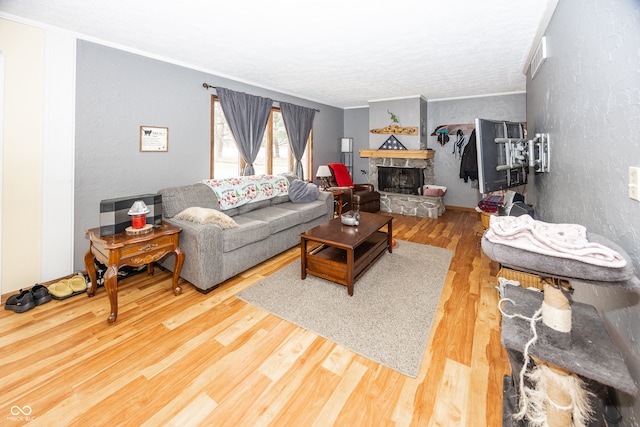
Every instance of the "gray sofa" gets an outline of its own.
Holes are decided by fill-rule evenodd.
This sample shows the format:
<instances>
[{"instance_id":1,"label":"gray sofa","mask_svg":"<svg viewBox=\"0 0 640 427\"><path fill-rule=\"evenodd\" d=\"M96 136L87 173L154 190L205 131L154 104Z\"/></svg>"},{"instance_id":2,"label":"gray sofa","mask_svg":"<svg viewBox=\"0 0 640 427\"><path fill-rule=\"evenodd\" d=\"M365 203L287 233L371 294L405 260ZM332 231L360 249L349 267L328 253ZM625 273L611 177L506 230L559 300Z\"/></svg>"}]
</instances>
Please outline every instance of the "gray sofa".
<instances>
[{"instance_id":1,"label":"gray sofa","mask_svg":"<svg viewBox=\"0 0 640 427\"><path fill-rule=\"evenodd\" d=\"M191 283L201 292L208 292L218 287L220 283L300 243L299 234L333 218L334 206L333 195L329 192L320 192L317 199L310 203L292 203L286 195L243 205L223 212L232 218L238 224L237 228L224 229L213 223L202 224L173 218L188 207L198 207L220 210L215 193L204 182L196 184L162 189L158 193L162 195L164 220L182 228L179 238L179 244L185 255L185 259L180 276ZM174 267L173 257L168 257L159 263L171 271Z\"/></svg>"}]
</instances>

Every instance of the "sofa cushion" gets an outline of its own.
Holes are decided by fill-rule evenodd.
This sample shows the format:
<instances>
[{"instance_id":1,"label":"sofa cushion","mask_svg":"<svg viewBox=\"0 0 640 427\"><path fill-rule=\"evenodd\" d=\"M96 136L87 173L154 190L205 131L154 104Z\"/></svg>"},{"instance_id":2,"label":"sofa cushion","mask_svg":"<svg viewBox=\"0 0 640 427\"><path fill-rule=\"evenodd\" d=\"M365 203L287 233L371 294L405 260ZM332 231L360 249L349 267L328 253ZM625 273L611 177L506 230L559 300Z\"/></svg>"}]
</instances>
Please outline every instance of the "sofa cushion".
<instances>
[{"instance_id":1,"label":"sofa cushion","mask_svg":"<svg viewBox=\"0 0 640 427\"><path fill-rule=\"evenodd\" d=\"M327 214L327 204L324 199L319 199L310 203L300 204L295 204L291 202L278 206L283 208L297 211L301 214L302 218L302 223L306 223L323 216Z\"/></svg>"},{"instance_id":2,"label":"sofa cushion","mask_svg":"<svg viewBox=\"0 0 640 427\"><path fill-rule=\"evenodd\" d=\"M159 191L162 196L163 208L163 215L167 218L171 218L189 207L199 207L213 209L218 209L218 203L214 192L206 185L198 182L197 184L166 188Z\"/></svg>"},{"instance_id":3,"label":"sofa cushion","mask_svg":"<svg viewBox=\"0 0 640 427\"><path fill-rule=\"evenodd\" d=\"M271 200L273 199L269 199L267 200L261 200L242 205L237 208L236 208L239 214L242 214L263 208L271 205Z\"/></svg>"},{"instance_id":4,"label":"sofa cushion","mask_svg":"<svg viewBox=\"0 0 640 427\"><path fill-rule=\"evenodd\" d=\"M209 223L213 223L224 229L235 228L239 226L232 218L221 212L215 209L196 207L191 207L186 209L174 216L174 219L190 221L201 224Z\"/></svg>"},{"instance_id":5,"label":"sofa cushion","mask_svg":"<svg viewBox=\"0 0 640 427\"><path fill-rule=\"evenodd\" d=\"M289 202L289 194L285 195L278 196L270 200L271 201L271 205L277 205L282 203Z\"/></svg>"},{"instance_id":6,"label":"sofa cushion","mask_svg":"<svg viewBox=\"0 0 640 427\"><path fill-rule=\"evenodd\" d=\"M223 232L223 252L229 252L252 243L268 238L270 234L269 224L260 220L239 215L235 217L235 220L238 225L238 228L228 229Z\"/></svg>"},{"instance_id":7,"label":"sofa cushion","mask_svg":"<svg viewBox=\"0 0 640 427\"><path fill-rule=\"evenodd\" d=\"M277 207L271 206L243 214L242 216L268 222L270 234L274 234L294 226L302 222L302 214L295 210L281 208L282 205L278 205Z\"/></svg>"}]
</instances>

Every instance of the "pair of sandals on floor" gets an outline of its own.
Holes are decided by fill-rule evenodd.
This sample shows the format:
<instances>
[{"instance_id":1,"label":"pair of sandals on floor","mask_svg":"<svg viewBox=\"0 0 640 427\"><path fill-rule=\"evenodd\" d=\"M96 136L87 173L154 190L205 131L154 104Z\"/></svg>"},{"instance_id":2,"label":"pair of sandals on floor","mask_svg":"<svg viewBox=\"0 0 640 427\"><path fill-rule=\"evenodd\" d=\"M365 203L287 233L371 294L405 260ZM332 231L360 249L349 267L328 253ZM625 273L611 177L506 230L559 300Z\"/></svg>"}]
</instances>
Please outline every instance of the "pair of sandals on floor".
<instances>
[{"instance_id":1,"label":"pair of sandals on floor","mask_svg":"<svg viewBox=\"0 0 640 427\"><path fill-rule=\"evenodd\" d=\"M17 313L23 313L45 303L51 301L52 297L45 286L37 284L30 289L20 289L20 293L10 296L5 303L5 309L13 311Z\"/></svg>"},{"instance_id":2,"label":"pair of sandals on floor","mask_svg":"<svg viewBox=\"0 0 640 427\"><path fill-rule=\"evenodd\" d=\"M87 288L87 284L84 276L76 275L68 279L64 279L53 284L48 287L49 292L53 298L62 299L70 297L76 295L80 293L86 292Z\"/></svg>"},{"instance_id":3,"label":"pair of sandals on floor","mask_svg":"<svg viewBox=\"0 0 640 427\"><path fill-rule=\"evenodd\" d=\"M5 303L5 309L13 311L17 313L23 313L50 301L54 298L59 300L67 298L87 291L87 283L85 277L81 275L77 275L68 279L64 279L49 286L48 288L43 285L37 284L30 289L20 289L20 293L10 296Z\"/></svg>"}]
</instances>

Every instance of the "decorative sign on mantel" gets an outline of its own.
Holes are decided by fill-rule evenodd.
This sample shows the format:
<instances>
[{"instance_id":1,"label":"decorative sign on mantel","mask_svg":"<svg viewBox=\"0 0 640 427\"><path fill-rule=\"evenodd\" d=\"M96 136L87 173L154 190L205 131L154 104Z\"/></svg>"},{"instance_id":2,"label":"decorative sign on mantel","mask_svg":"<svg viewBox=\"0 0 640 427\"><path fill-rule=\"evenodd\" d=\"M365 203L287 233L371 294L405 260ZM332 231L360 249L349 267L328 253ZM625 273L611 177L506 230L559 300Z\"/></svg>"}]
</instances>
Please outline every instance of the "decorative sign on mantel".
<instances>
[{"instance_id":1,"label":"decorative sign on mantel","mask_svg":"<svg viewBox=\"0 0 640 427\"><path fill-rule=\"evenodd\" d=\"M372 129L371 128L370 133L377 134L390 134L411 135L418 135L418 127L402 127L395 125L391 125L384 128Z\"/></svg>"},{"instance_id":2,"label":"decorative sign on mantel","mask_svg":"<svg viewBox=\"0 0 640 427\"><path fill-rule=\"evenodd\" d=\"M140 126L140 152L168 152L168 127Z\"/></svg>"}]
</instances>

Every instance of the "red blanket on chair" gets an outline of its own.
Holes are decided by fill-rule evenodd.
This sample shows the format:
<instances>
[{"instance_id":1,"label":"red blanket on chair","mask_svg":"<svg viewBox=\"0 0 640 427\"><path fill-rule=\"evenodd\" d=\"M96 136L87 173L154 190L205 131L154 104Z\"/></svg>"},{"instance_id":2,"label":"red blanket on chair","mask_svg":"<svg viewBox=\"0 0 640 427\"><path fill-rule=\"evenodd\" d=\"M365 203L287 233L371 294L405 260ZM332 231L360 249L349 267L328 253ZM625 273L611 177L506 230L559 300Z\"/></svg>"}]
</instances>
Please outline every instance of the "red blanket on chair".
<instances>
[{"instance_id":1,"label":"red blanket on chair","mask_svg":"<svg viewBox=\"0 0 640 427\"><path fill-rule=\"evenodd\" d=\"M341 163L331 163L327 165L332 169L332 170L338 186L343 187L354 187L354 185L347 169L345 165Z\"/></svg>"}]
</instances>

